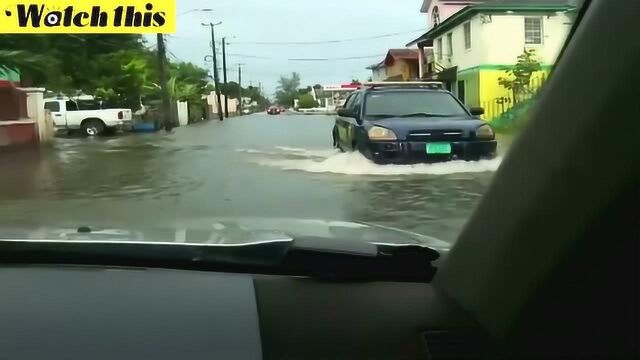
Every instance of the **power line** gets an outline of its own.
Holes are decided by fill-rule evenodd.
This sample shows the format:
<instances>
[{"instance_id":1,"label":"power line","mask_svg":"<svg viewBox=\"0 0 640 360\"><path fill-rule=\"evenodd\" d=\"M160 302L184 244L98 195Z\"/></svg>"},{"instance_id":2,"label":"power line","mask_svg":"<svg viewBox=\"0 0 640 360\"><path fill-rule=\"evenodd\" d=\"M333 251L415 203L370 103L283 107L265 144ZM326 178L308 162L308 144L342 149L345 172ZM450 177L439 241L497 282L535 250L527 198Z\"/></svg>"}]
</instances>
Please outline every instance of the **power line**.
<instances>
[{"instance_id":1,"label":"power line","mask_svg":"<svg viewBox=\"0 0 640 360\"><path fill-rule=\"evenodd\" d=\"M385 54L368 55L360 56L339 57L333 58L279 58L260 56L240 54L226 54L229 56L241 58L245 58L267 60L278 60L296 62L325 62L336 61L353 60L373 58L377 58L385 56Z\"/></svg>"},{"instance_id":2,"label":"power line","mask_svg":"<svg viewBox=\"0 0 640 360\"><path fill-rule=\"evenodd\" d=\"M396 36L401 35L412 34L418 32L423 32L426 30L423 28L414 30L401 32L388 33L364 37L353 38L343 39L323 40L315 41L291 41L275 42L253 41L234 41L233 44L269 45L314 45L331 44L360 41L372 40ZM194 37L178 36L172 36L178 38L192 38Z\"/></svg>"},{"instance_id":3,"label":"power line","mask_svg":"<svg viewBox=\"0 0 640 360\"><path fill-rule=\"evenodd\" d=\"M390 33L371 36L354 38L344 39L325 40L317 41L305 41L299 42L295 41L291 42L235 42L238 43L244 44L265 45L306 45L329 44L359 41L371 40L389 37L408 34L426 31L423 29L418 29L410 31Z\"/></svg>"}]
</instances>

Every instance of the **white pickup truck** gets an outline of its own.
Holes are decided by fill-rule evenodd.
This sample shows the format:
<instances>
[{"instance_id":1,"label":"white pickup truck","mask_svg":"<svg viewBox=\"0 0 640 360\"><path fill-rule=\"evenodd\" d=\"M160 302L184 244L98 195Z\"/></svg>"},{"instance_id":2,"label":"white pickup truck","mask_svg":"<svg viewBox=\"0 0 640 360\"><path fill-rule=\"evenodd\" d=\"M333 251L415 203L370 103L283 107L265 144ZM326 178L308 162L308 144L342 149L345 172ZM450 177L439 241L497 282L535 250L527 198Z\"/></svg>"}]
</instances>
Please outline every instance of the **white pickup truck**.
<instances>
[{"instance_id":1,"label":"white pickup truck","mask_svg":"<svg viewBox=\"0 0 640 360\"><path fill-rule=\"evenodd\" d=\"M45 99L45 109L50 111L55 125L56 129L60 129L75 130L80 129L85 136L96 136L101 134L105 131L111 129L115 130L130 127L132 120L132 109L126 109L83 110L79 110L78 104L71 99Z\"/></svg>"}]
</instances>

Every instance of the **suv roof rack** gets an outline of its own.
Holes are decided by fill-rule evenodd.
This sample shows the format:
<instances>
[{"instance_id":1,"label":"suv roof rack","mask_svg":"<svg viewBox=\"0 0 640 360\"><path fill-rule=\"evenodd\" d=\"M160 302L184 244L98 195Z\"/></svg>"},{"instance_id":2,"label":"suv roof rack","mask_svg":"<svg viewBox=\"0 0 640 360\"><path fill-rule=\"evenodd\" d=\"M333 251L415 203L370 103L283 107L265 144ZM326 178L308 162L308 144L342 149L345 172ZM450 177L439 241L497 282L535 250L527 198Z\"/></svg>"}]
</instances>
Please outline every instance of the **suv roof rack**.
<instances>
[{"instance_id":1,"label":"suv roof rack","mask_svg":"<svg viewBox=\"0 0 640 360\"><path fill-rule=\"evenodd\" d=\"M409 81L405 82L397 81L385 81L381 82L371 82L363 83L362 86L364 88L369 88L371 89L387 87L414 88L444 89L444 83L436 81Z\"/></svg>"}]
</instances>

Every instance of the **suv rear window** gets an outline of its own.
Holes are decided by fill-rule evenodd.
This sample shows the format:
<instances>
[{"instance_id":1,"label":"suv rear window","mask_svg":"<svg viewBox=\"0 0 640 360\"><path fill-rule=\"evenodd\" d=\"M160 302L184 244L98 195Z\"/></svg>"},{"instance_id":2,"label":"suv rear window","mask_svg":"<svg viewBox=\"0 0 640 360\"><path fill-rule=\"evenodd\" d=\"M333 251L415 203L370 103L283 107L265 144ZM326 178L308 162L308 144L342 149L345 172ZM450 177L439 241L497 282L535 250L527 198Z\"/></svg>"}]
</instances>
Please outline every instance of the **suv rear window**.
<instances>
[{"instance_id":1,"label":"suv rear window","mask_svg":"<svg viewBox=\"0 0 640 360\"><path fill-rule=\"evenodd\" d=\"M54 101L55 102L45 102L45 109L50 111L51 112L59 112L60 110L60 106L58 102Z\"/></svg>"},{"instance_id":2,"label":"suv rear window","mask_svg":"<svg viewBox=\"0 0 640 360\"><path fill-rule=\"evenodd\" d=\"M392 116L400 116L412 114L422 113L439 116L468 116L468 114L462 105L455 100L452 95L442 92L416 91L408 92L398 91L396 92L391 92L371 93L367 96L365 108L365 116L379 116L383 115Z\"/></svg>"}]
</instances>

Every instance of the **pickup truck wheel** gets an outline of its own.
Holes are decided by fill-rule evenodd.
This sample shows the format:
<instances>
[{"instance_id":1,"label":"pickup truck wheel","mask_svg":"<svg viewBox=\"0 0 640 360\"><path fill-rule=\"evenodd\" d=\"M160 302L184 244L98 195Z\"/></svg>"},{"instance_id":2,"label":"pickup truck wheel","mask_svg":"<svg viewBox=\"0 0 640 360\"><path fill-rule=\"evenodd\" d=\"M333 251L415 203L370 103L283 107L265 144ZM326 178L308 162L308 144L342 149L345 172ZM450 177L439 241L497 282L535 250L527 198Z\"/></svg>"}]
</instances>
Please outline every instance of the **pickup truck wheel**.
<instances>
[{"instance_id":1,"label":"pickup truck wheel","mask_svg":"<svg viewBox=\"0 0 640 360\"><path fill-rule=\"evenodd\" d=\"M87 136L95 136L99 135L103 132L105 127L102 121L95 119L97 120L86 120L81 126L83 134Z\"/></svg>"}]
</instances>

